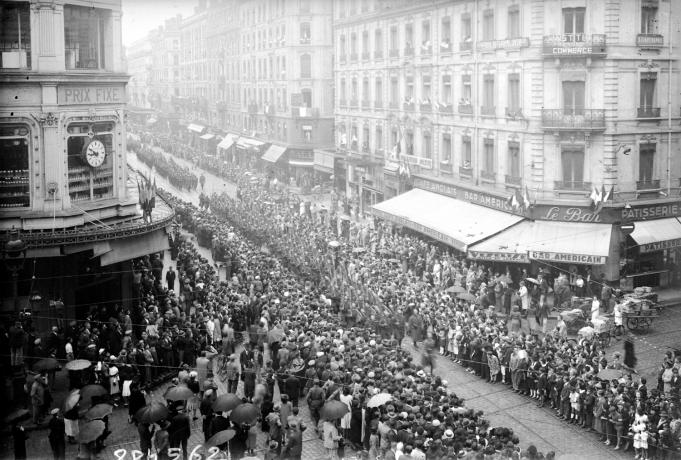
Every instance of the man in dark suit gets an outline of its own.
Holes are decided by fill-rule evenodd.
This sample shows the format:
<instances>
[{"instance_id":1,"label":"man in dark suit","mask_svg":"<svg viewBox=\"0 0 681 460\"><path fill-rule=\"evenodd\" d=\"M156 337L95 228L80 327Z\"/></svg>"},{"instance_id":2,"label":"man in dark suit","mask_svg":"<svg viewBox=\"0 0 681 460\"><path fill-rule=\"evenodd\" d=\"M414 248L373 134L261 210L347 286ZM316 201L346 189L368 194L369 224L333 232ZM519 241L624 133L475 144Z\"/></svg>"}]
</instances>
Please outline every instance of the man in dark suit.
<instances>
[{"instance_id":1,"label":"man in dark suit","mask_svg":"<svg viewBox=\"0 0 681 460\"><path fill-rule=\"evenodd\" d=\"M180 406L170 420L170 425L168 429L169 435L170 447L175 448L182 447L183 459L187 460L187 446L188 440L191 434L191 425L189 416L182 412L184 408Z\"/></svg>"},{"instance_id":2,"label":"man in dark suit","mask_svg":"<svg viewBox=\"0 0 681 460\"><path fill-rule=\"evenodd\" d=\"M282 453L282 458L285 458L289 460L300 460L302 455L302 433L296 419L289 422L289 428L287 437L287 441Z\"/></svg>"},{"instance_id":3,"label":"man in dark suit","mask_svg":"<svg viewBox=\"0 0 681 460\"><path fill-rule=\"evenodd\" d=\"M285 392L289 397L294 407L298 407L298 402L300 395L300 382L298 378L291 372L285 380Z\"/></svg>"}]
</instances>

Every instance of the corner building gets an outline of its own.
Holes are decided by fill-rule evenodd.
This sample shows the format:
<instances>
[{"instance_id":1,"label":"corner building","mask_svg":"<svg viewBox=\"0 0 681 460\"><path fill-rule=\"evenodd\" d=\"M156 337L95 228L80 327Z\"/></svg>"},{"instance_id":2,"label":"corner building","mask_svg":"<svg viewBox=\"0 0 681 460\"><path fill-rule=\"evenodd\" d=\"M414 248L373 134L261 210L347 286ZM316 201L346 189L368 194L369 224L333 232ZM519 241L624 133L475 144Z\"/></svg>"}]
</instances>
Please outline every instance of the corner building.
<instances>
[{"instance_id":1,"label":"corner building","mask_svg":"<svg viewBox=\"0 0 681 460\"><path fill-rule=\"evenodd\" d=\"M0 245L17 238L27 245L22 265L14 278L4 262L1 267L2 312L12 311L14 304L32 309L35 316L52 316L56 314L49 301L63 298L66 318L84 317L90 307L101 308L117 303L124 306L131 305L131 258L167 248L166 228L172 219L172 211L162 203L158 204L150 224L142 220L138 209L137 186L129 175L126 160L126 87L128 80L121 54L121 1L116 0L40 2L42 1L5 1L0 6L2 49L0 66ZM17 299L13 295L13 278L17 281Z\"/></svg>"},{"instance_id":2,"label":"corner building","mask_svg":"<svg viewBox=\"0 0 681 460\"><path fill-rule=\"evenodd\" d=\"M679 127L679 49L680 33L672 26L679 18L679 8L669 0L611 1L522 0L472 1L402 1L335 0L334 5L336 152L345 159L346 190L364 209L393 222L427 234L466 253L468 257L503 264L516 263L580 273L622 282L624 288L642 285L666 287L679 281L681 230ZM592 207L594 189L610 199ZM410 180L399 177L406 164Z\"/></svg>"}]
</instances>

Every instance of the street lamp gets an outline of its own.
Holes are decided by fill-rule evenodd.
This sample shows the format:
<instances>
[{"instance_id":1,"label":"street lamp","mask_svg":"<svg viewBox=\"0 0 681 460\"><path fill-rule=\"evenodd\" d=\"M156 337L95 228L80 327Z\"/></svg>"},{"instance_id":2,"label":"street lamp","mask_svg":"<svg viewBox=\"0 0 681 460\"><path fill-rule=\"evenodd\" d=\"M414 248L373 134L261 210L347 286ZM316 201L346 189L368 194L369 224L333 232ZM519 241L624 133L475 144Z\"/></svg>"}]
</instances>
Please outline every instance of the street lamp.
<instances>
[{"instance_id":1,"label":"street lamp","mask_svg":"<svg viewBox=\"0 0 681 460\"><path fill-rule=\"evenodd\" d=\"M15 314L19 315L18 284L18 276L24 265L26 255L27 245L19 236L19 231L13 228L10 233L10 239L5 242L2 254L2 258L6 268L12 273L13 291L13 298Z\"/></svg>"}]
</instances>

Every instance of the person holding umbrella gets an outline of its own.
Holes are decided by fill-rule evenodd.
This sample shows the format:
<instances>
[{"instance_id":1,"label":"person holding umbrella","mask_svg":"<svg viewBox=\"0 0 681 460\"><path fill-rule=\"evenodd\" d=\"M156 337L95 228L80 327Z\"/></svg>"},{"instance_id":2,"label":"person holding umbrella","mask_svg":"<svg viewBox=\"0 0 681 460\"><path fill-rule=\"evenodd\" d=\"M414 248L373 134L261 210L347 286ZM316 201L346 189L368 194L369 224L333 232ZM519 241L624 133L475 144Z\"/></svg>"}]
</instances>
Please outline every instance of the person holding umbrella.
<instances>
[{"instance_id":1,"label":"person holding umbrella","mask_svg":"<svg viewBox=\"0 0 681 460\"><path fill-rule=\"evenodd\" d=\"M140 437L140 449L142 453L141 460L146 460L148 457L148 455L152 448L152 440L154 433L155 429L155 425L143 422L138 423L138 433Z\"/></svg>"},{"instance_id":2,"label":"person holding umbrella","mask_svg":"<svg viewBox=\"0 0 681 460\"><path fill-rule=\"evenodd\" d=\"M325 420L323 424L323 445L327 452L329 456L330 460L336 460L339 458L338 455L339 443L342 439L336 426L336 422L333 420Z\"/></svg>"},{"instance_id":3,"label":"person holding umbrella","mask_svg":"<svg viewBox=\"0 0 681 460\"><path fill-rule=\"evenodd\" d=\"M168 428L170 447L177 448L181 446L184 460L187 460L187 446L188 440L191 434L191 422L188 416L182 411L184 407L180 406L176 408L175 415L171 414L170 425Z\"/></svg>"},{"instance_id":4,"label":"person holding umbrella","mask_svg":"<svg viewBox=\"0 0 681 460\"><path fill-rule=\"evenodd\" d=\"M65 456L65 449L66 445L65 440L65 423L60 410L56 408L51 411L52 417L49 422L49 433L48 437L53 454L55 460L64 460Z\"/></svg>"}]
</instances>

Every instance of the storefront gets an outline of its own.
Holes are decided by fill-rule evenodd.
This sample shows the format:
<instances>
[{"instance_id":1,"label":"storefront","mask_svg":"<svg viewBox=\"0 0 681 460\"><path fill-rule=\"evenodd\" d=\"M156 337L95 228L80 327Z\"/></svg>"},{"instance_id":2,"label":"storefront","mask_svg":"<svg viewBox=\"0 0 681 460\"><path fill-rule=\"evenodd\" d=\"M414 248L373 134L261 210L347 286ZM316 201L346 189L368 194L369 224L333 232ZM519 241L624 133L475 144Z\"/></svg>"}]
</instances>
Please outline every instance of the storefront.
<instances>
[{"instance_id":1,"label":"storefront","mask_svg":"<svg viewBox=\"0 0 681 460\"><path fill-rule=\"evenodd\" d=\"M320 183L327 183L333 180L334 175L335 155L334 151L318 150L314 150L313 167L315 174L315 180Z\"/></svg>"},{"instance_id":2,"label":"storefront","mask_svg":"<svg viewBox=\"0 0 681 460\"><path fill-rule=\"evenodd\" d=\"M261 158L263 164L263 168L267 173L269 177L275 177L280 181L288 182L288 164L286 160L286 154L287 148L284 146L275 144L271 144L264 153Z\"/></svg>"},{"instance_id":3,"label":"storefront","mask_svg":"<svg viewBox=\"0 0 681 460\"><path fill-rule=\"evenodd\" d=\"M202 152L212 156L216 154L217 140L215 133L206 133L200 136L200 148Z\"/></svg>"},{"instance_id":4,"label":"storefront","mask_svg":"<svg viewBox=\"0 0 681 460\"><path fill-rule=\"evenodd\" d=\"M289 148L287 152L288 164L288 172L295 182L295 186L300 187L308 191L313 187L314 181L314 153L312 149Z\"/></svg>"},{"instance_id":5,"label":"storefront","mask_svg":"<svg viewBox=\"0 0 681 460\"><path fill-rule=\"evenodd\" d=\"M236 140L236 149L237 163L242 167L253 169L256 167L258 161L265 151L266 143L250 137L242 136Z\"/></svg>"},{"instance_id":6,"label":"storefront","mask_svg":"<svg viewBox=\"0 0 681 460\"><path fill-rule=\"evenodd\" d=\"M238 135L227 133L217 146L217 156L224 161L227 161L231 163L235 162L235 145Z\"/></svg>"}]
</instances>

